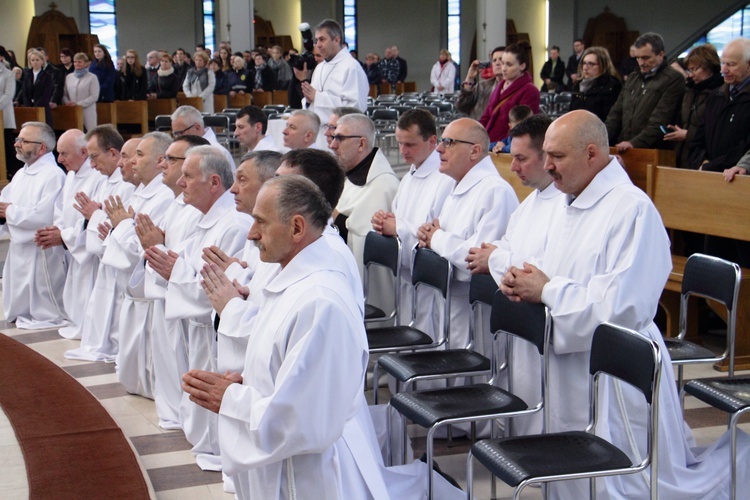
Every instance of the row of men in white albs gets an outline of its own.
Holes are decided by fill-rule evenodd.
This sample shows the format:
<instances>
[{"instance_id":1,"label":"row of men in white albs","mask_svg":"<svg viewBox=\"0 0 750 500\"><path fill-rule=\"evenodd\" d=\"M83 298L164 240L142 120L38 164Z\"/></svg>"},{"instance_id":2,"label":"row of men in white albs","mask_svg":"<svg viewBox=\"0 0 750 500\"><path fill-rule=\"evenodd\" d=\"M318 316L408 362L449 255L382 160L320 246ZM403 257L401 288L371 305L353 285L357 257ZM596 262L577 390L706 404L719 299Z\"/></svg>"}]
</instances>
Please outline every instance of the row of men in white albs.
<instances>
[{"instance_id":1,"label":"row of men in white albs","mask_svg":"<svg viewBox=\"0 0 750 500\"><path fill-rule=\"evenodd\" d=\"M54 134L43 124L25 124L15 145L19 156L26 164L0 196L0 217L5 217L11 243L4 274L4 304L7 318L21 327L51 327L72 320L62 335L82 335L81 348L65 353L74 359L117 361L118 376L129 392L155 397L161 426L183 430L204 469L224 469L234 481L241 498L250 490L284 497L290 478L328 490L317 468L330 449L315 438L342 440L353 462L337 460L342 492L362 478L363 486L375 498L381 481L389 473L403 480L386 480L388 494L423 487L424 468L415 462L405 468L384 468L369 413L361 413L362 363L353 363L350 376L336 379L309 361L311 352L333 361L366 358L365 350L347 358L346 343L313 345L302 341L292 349L265 329L293 331L300 323L277 325L268 298L291 279L263 268L262 260L293 267L283 259L274 260L273 238L262 242L268 218L253 222L248 213L258 214L263 182L275 173L279 156L262 152L242 163L233 178L226 151L193 146L200 140L155 133L125 143L111 126L101 126L84 137L80 132L68 131L59 142L60 161L70 170L66 181L50 152L55 147ZM473 119L454 120L437 141L434 120L424 111L405 112L395 132L403 155L413 166L399 184L382 153L374 147L374 125L361 113L331 119L337 122L331 140L339 162L321 150L292 151L285 166L296 173L304 164L319 172L327 162L347 178L338 192L327 197L341 228L347 229L348 250L328 228L326 261L347 277L346 288L362 313L361 263L364 234L370 229L400 235L406 252L418 245L432 249L454 264L450 330L454 347L466 342L470 272L492 272L504 294L549 306L554 320L550 420L552 430L582 428L587 419L587 355L594 326L607 320L641 332L662 343L653 321L657 300L670 269L668 237L650 200L632 185L619 164L608 155L607 135L596 116L577 111L551 124L543 117L533 117L519 126L511 145L515 169L522 181L536 190L520 206L511 187L498 174L487 152L487 131ZM661 383L660 494L666 498L699 497L727 489L726 440L700 455L692 449L669 368ZM639 413L636 396L617 383L606 388L612 392L603 434L636 456L644 454L645 416ZM610 497L643 497L648 483L640 476L599 481ZM533 355L517 349L511 362L520 375L515 388L534 400ZM565 483L555 486L560 497L577 497L584 494L588 484ZM327 314L304 317L312 329L325 327ZM301 430L341 430L312 435L292 446ZM538 431L538 419L521 423L525 433ZM457 492L438 478L439 490L448 497ZM226 387L241 380L248 390L239 393ZM218 347L212 311L220 313ZM298 456L312 451L318 462L309 463ZM180 389L181 375L195 405ZM342 392L340 385L353 383L360 389ZM242 378L228 378L215 374L242 372ZM134 171L138 188L124 180ZM349 394L352 401L333 400L334 395ZM225 393L239 405L220 403ZM304 388L287 385L305 378ZM246 237L261 240L260 251ZM303 155L295 172L294 155ZM253 321L261 313L269 322ZM270 355L260 360L257 349Z\"/></svg>"}]
</instances>

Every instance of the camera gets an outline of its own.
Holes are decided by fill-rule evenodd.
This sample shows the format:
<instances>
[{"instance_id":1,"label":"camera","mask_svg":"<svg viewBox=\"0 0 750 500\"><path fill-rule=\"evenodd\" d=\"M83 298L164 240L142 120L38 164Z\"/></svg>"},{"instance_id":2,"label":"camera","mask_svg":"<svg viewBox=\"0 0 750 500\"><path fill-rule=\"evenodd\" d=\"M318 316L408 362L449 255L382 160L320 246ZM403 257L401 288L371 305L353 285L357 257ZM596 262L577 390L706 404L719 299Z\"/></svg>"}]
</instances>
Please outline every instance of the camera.
<instances>
[{"instance_id":1,"label":"camera","mask_svg":"<svg viewBox=\"0 0 750 500\"><path fill-rule=\"evenodd\" d=\"M492 63L491 61L483 61L478 64L478 69L485 69L491 67Z\"/></svg>"},{"instance_id":2,"label":"camera","mask_svg":"<svg viewBox=\"0 0 750 500\"><path fill-rule=\"evenodd\" d=\"M294 68L299 70L303 70L306 63L308 70L313 70L317 64L312 53L314 46L314 41L313 34L308 23L301 23L299 27L303 40L304 53L297 55L292 55L289 60L289 65Z\"/></svg>"}]
</instances>

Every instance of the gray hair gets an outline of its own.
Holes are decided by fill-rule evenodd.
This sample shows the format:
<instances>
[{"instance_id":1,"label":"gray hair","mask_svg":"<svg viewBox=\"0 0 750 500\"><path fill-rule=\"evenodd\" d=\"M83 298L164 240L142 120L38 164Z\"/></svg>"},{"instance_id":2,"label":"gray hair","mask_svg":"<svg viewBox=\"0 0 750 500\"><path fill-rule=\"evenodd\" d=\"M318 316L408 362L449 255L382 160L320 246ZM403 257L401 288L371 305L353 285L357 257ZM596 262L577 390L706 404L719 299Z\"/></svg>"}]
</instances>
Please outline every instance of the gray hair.
<instances>
[{"instance_id":1,"label":"gray hair","mask_svg":"<svg viewBox=\"0 0 750 500\"><path fill-rule=\"evenodd\" d=\"M650 44L655 55L664 51L664 41L661 35L653 32L648 32L639 36L634 43L635 48L643 48L646 44Z\"/></svg>"},{"instance_id":2,"label":"gray hair","mask_svg":"<svg viewBox=\"0 0 750 500\"><path fill-rule=\"evenodd\" d=\"M185 119L190 125L199 124L202 128L204 125L203 117L201 112L192 106L184 105L179 107L175 110L171 116L171 122L181 118Z\"/></svg>"},{"instance_id":3,"label":"gray hair","mask_svg":"<svg viewBox=\"0 0 750 500\"><path fill-rule=\"evenodd\" d=\"M196 155L200 156L199 169L203 175L204 179L209 176L215 174L220 177L223 187L227 190L231 187L234 181L233 173L230 163L219 148L212 146L196 146L188 150L186 157Z\"/></svg>"},{"instance_id":4,"label":"gray hair","mask_svg":"<svg viewBox=\"0 0 750 500\"><path fill-rule=\"evenodd\" d=\"M584 121L583 119L579 124L575 134L577 141L577 146L582 149L589 144L593 144L607 155L609 151L608 131L605 124L593 114L589 114Z\"/></svg>"},{"instance_id":5,"label":"gray hair","mask_svg":"<svg viewBox=\"0 0 750 500\"><path fill-rule=\"evenodd\" d=\"M146 134L142 137L143 140L148 139L153 139L153 152L157 155L164 155L166 151L169 146L173 141L172 137L165 133L156 131L157 132L150 132Z\"/></svg>"},{"instance_id":6,"label":"gray hair","mask_svg":"<svg viewBox=\"0 0 750 500\"><path fill-rule=\"evenodd\" d=\"M341 117L338 121L337 126L345 125L352 128L351 133L357 135L361 135L365 138L367 147L371 150L375 144L376 130L373 122L370 118L363 114L351 114Z\"/></svg>"},{"instance_id":7,"label":"gray hair","mask_svg":"<svg viewBox=\"0 0 750 500\"><path fill-rule=\"evenodd\" d=\"M731 45L737 45L741 48L742 52L743 61L750 61L750 39L741 37L731 40L724 48L724 52Z\"/></svg>"},{"instance_id":8,"label":"gray hair","mask_svg":"<svg viewBox=\"0 0 750 500\"><path fill-rule=\"evenodd\" d=\"M56 144L56 138L53 129L47 124L43 122L25 122L21 128L32 127L38 131L40 140L46 147L48 151L54 151Z\"/></svg>"},{"instance_id":9,"label":"gray hair","mask_svg":"<svg viewBox=\"0 0 750 500\"><path fill-rule=\"evenodd\" d=\"M299 109L301 110L296 110L291 113L291 116L301 116L305 117L306 121L307 130L314 132L317 135L321 125L319 116L312 111L305 109Z\"/></svg>"},{"instance_id":10,"label":"gray hair","mask_svg":"<svg viewBox=\"0 0 750 500\"><path fill-rule=\"evenodd\" d=\"M276 187L277 191L275 206L279 220L284 223L288 223L294 215L301 215L313 227L322 231L325 227L332 211L322 192L312 181L301 175L290 175L271 178L265 183L264 188Z\"/></svg>"},{"instance_id":11,"label":"gray hair","mask_svg":"<svg viewBox=\"0 0 750 500\"><path fill-rule=\"evenodd\" d=\"M73 138L73 146L78 150L85 150L87 143L86 136L82 130L76 129L69 129L61 135L60 140L64 136Z\"/></svg>"},{"instance_id":12,"label":"gray hair","mask_svg":"<svg viewBox=\"0 0 750 500\"><path fill-rule=\"evenodd\" d=\"M334 20L330 19L325 19L318 24L314 29L314 33L319 31L326 30L328 34L332 40L338 37L340 45L343 45L344 39L343 31L340 24Z\"/></svg>"},{"instance_id":13,"label":"gray hair","mask_svg":"<svg viewBox=\"0 0 750 500\"><path fill-rule=\"evenodd\" d=\"M354 107L348 106L343 106L339 107L335 107L330 113L337 116L340 118L347 115L352 114L364 114L362 111Z\"/></svg>"},{"instance_id":14,"label":"gray hair","mask_svg":"<svg viewBox=\"0 0 750 500\"><path fill-rule=\"evenodd\" d=\"M265 182L267 180L274 177L277 170L281 164L282 154L275 151L252 151L245 154L242 158L240 164L252 160L256 171L261 182Z\"/></svg>"}]
</instances>

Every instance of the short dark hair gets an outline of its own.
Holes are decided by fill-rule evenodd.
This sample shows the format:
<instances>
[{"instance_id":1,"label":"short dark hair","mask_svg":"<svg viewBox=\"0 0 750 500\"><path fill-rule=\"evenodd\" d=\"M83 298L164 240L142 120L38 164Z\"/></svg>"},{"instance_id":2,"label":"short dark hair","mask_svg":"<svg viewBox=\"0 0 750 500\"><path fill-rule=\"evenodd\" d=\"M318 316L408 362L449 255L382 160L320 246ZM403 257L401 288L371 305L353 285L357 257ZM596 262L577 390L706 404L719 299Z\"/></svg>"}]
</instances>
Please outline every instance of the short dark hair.
<instances>
[{"instance_id":1,"label":"short dark hair","mask_svg":"<svg viewBox=\"0 0 750 500\"><path fill-rule=\"evenodd\" d=\"M183 135L174 139L171 143L180 142L185 142L191 147L206 145L210 145L210 142L202 136L188 135Z\"/></svg>"},{"instance_id":2,"label":"short dark hair","mask_svg":"<svg viewBox=\"0 0 750 500\"><path fill-rule=\"evenodd\" d=\"M577 42L585 45L585 44L582 38L576 38L574 41L575 44Z\"/></svg>"},{"instance_id":3,"label":"short dark hair","mask_svg":"<svg viewBox=\"0 0 750 500\"><path fill-rule=\"evenodd\" d=\"M264 187L277 187L277 193L275 204L278 219L282 222L286 223L290 221L294 215L301 215L314 228L322 231L328 222L332 209L319 188L309 179L300 175L290 175L269 179Z\"/></svg>"},{"instance_id":4,"label":"short dark hair","mask_svg":"<svg viewBox=\"0 0 750 500\"><path fill-rule=\"evenodd\" d=\"M534 114L532 110L529 106L523 105L517 105L512 108L509 112L509 119L515 122L520 122L530 117Z\"/></svg>"},{"instance_id":5,"label":"short dark hair","mask_svg":"<svg viewBox=\"0 0 750 500\"><path fill-rule=\"evenodd\" d=\"M119 152L122 148L124 141L121 135L113 125L109 124L103 124L94 128L87 133L85 137L88 142L92 137L96 137L99 148L106 151L113 148Z\"/></svg>"},{"instance_id":6,"label":"short dark hair","mask_svg":"<svg viewBox=\"0 0 750 500\"><path fill-rule=\"evenodd\" d=\"M262 128L261 133L266 134L268 121L267 116L259 107L253 105L249 105L242 108L237 114L236 118L238 119L247 116L248 118L248 122L252 125L258 123L262 123Z\"/></svg>"},{"instance_id":7,"label":"short dark hair","mask_svg":"<svg viewBox=\"0 0 750 500\"><path fill-rule=\"evenodd\" d=\"M315 27L314 32L326 30L328 34L332 40L338 37L342 46L344 42L344 37L343 32L341 26L337 21L330 19L326 19L322 21Z\"/></svg>"},{"instance_id":8,"label":"short dark hair","mask_svg":"<svg viewBox=\"0 0 750 500\"><path fill-rule=\"evenodd\" d=\"M559 52L560 52L560 47L556 45L554 45L550 47L550 50L555 50Z\"/></svg>"},{"instance_id":9,"label":"short dark hair","mask_svg":"<svg viewBox=\"0 0 750 500\"><path fill-rule=\"evenodd\" d=\"M546 132L552 121L549 117L543 114L531 116L523 120L510 130L509 135L512 138L528 135L531 139L532 145L541 155L543 151L543 143Z\"/></svg>"},{"instance_id":10,"label":"short dark hair","mask_svg":"<svg viewBox=\"0 0 750 500\"><path fill-rule=\"evenodd\" d=\"M281 157L282 164L286 162L288 166L299 170L300 174L308 178L320 188L332 209L336 207L344 187L345 174L343 169L335 157L326 151L306 148L304 149L291 150Z\"/></svg>"},{"instance_id":11,"label":"short dark hair","mask_svg":"<svg viewBox=\"0 0 750 500\"><path fill-rule=\"evenodd\" d=\"M664 41L661 35L653 32L648 32L639 36L634 43L635 48L643 48L646 44L650 44L655 55L664 51Z\"/></svg>"},{"instance_id":12,"label":"short dark hair","mask_svg":"<svg viewBox=\"0 0 750 500\"><path fill-rule=\"evenodd\" d=\"M434 116L429 112L424 109L409 109L400 116L397 123L397 128L405 131L409 129L411 126L416 125L423 140L427 140L432 136L437 136L437 131L436 122Z\"/></svg>"}]
</instances>

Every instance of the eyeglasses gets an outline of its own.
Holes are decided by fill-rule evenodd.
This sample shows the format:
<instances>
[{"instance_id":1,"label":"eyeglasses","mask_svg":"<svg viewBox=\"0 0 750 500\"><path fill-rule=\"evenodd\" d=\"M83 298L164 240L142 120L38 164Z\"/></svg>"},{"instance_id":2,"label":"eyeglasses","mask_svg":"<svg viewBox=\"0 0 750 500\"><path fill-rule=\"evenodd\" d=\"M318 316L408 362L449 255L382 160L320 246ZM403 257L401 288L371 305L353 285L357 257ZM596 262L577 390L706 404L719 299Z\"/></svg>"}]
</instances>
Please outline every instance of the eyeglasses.
<instances>
[{"instance_id":1,"label":"eyeglasses","mask_svg":"<svg viewBox=\"0 0 750 500\"><path fill-rule=\"evenodd\" d=\"M165 160L169 163L173 165L177 163L177 161L186 159L186 157L178 157L169 155L165 155Z\"/></svg>"},{"instance_id":2,"label":"eyeglasses","mask_svg":"<svg viewBox=\"0 0 750 500\"><path fill-rule=\"evenodd\" d=\"M475 145L475 143L468 141L443 137L439 140L440 144L441 142L445 148L451 148L454 144L459 143L471 145Z\"/></svg>"},{"instance_id":3,"label":"eyeglasses","mask_svg":"<svg viewBox=\"0 0 750 500\"><path fill-rule=\"evenodd\" d=\"M16 137L14 140L14 144L17 143L21 145L22 146L25 144L36 144L40 145L44 143L43 142L37 141L33 141L27 140L21 137Z\"/></svg>"},{"instance_id":4,"label":"eyeglasses","mask_svg":"<svg viewBox=\"0 0 750 500\"><path fill-rule=\"evenodd\" d=\"M173 137L179 137L183 135L186 132L195 126L197 124L193 124L184 129L176 131L174 129L172 132Z\"/></svg>"},{"instance_id":5,"label":"eyeglasses","mask_svg":"<svg viewBox=\"0 0 750 500\"><path fill-rule=\"evenodd\" d=\"M593 62L586 61L582 62L582 65L588 67L598 66L600 64L597 62Z\"/></svg>"},{"instance_id":6,"label":"eyeglasses","mask_svg":"<svg viewBox=\"0 0 750 500\"><path fill-rule=\"evenodd\" d=\"M691 74L697 73L701 69L703 69L699 66L697 67L691 68L687 68L686 71L686 73Z\"/></svg>"},{"instance_id":7,"label":"eyeglasses","mask_svg":"<svg viewBox=\"0 0 750 500\"><path fill-rule=\"evenodd\" d=\"M322 124L321 127L321 131L322 129L325 133L326 130L332 132L338 127L335 125Z\"/></svg>"},{"instance_id":8,"label":"eyeglasses","mask_svg":"<svg viewBox=\"0 0 750 500\"><path fill-rule=\"evenodd\" d=\"M361 138L364 136L358 135L332 135L331 138L332 141L336 141L340 142L346 139L355 138Z\"/></svg>"}]
</instances>

